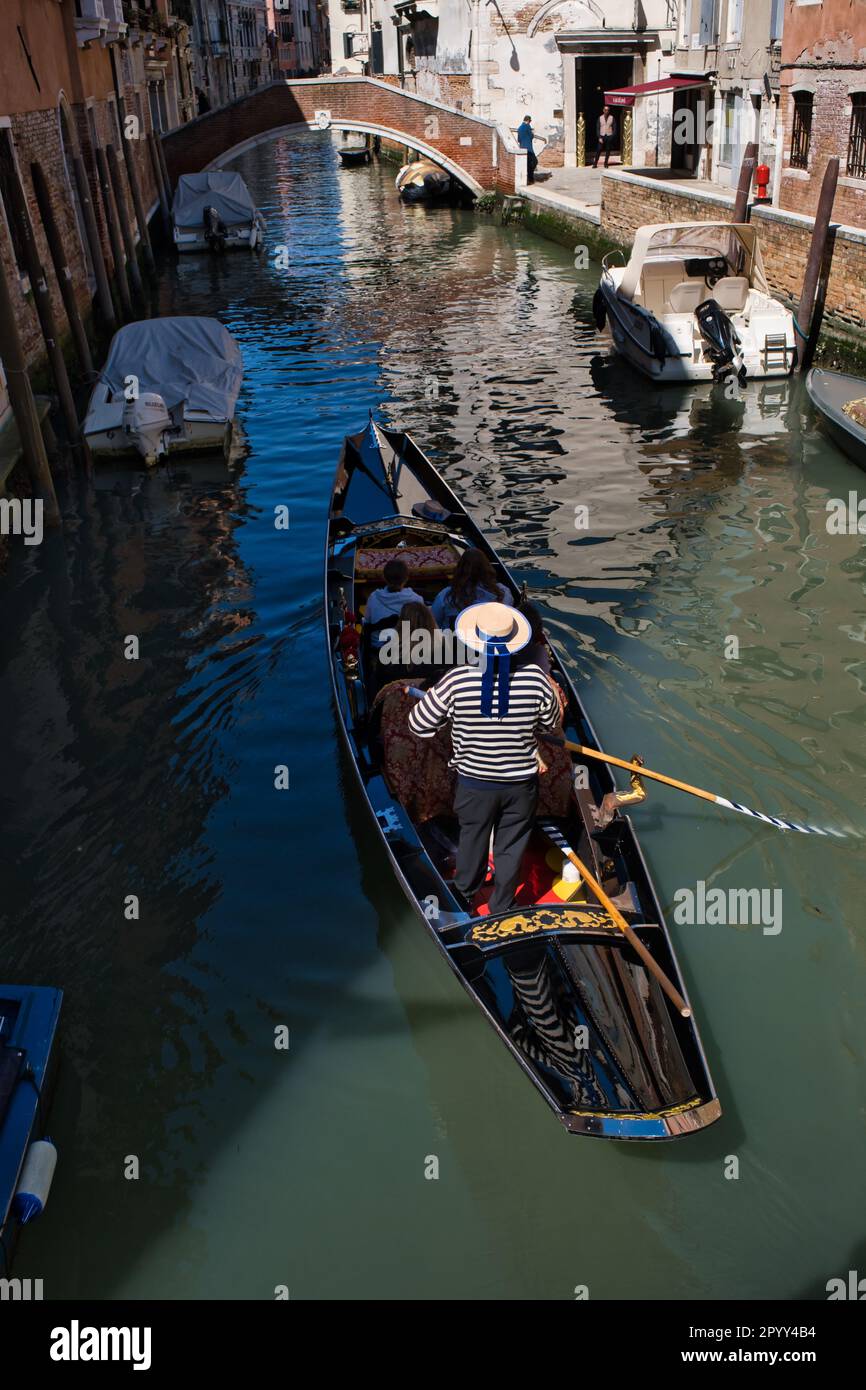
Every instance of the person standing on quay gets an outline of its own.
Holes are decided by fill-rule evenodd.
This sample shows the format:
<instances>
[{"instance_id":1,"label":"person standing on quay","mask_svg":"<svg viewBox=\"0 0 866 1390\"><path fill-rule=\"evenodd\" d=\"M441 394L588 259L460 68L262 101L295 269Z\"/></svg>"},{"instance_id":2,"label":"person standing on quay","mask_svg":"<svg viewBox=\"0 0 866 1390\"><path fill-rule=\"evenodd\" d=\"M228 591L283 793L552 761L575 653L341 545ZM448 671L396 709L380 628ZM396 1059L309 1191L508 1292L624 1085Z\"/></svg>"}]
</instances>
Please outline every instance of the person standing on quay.
<instances>
[{"instance_id":1,"label":"person standing on quay","mask_svg":"<svg viewBox=\"0 0 866 1390\"><path fill-rule=\"evenodd\" d=\"M527 183L531 185L534 181L534 174L538 164L538 159L534 152L534 137L531 122L531 116L527 114L518 128L517 135L519 147L527 152Z\"/></svg>"},{"instance_id":2,"label":"person standing on quay","mask_svg":"<svg viewBox=\"0 0 866 1390\"><path fill-rule=\"evenodd\" d=\"M616 122L609 106L605 105L598 121L598 143L593 168L597 168L600 155L604 152L604 168L608 167L610 154L616 132Z\"/></svg>"}]
</instances>

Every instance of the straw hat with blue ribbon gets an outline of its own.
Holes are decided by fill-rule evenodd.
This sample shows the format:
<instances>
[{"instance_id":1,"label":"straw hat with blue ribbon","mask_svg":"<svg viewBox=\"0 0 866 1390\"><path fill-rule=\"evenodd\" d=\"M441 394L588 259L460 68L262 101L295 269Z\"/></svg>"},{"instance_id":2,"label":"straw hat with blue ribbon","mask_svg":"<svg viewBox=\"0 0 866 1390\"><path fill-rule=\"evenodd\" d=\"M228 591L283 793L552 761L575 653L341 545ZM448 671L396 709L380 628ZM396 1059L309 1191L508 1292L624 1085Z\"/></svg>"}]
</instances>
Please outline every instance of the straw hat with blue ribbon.
<instances>
[{"instance_id":1,"label":"straw hat with blue ribbon","mask_svg":"<svg viewBox=\"0 0 866 1390\"><path fill-rule=\"evenodd\" d=\"M472 605L461 612L455 623L456 634L468 648L482 654L482 674L481 715L493 718L493 700L495 689L497 693L497 714L500 718L508 715L511 656L525 648L531 641L531 627L524 615L516 610L498 602L486 602Z\"/></svg>"}]
</instances>

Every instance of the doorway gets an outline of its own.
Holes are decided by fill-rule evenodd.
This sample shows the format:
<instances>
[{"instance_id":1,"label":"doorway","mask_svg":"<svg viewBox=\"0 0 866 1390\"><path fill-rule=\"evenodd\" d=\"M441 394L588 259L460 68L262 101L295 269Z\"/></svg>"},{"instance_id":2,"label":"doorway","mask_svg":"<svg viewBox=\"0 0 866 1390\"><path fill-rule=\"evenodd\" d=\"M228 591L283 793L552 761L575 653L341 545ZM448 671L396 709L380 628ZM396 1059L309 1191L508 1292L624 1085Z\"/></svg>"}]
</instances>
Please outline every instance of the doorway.
<instances>
[{"instance_id":1,"label":"doorway","mask_svg":"<svg viewBox=\"0 0 866 1390\"><path fill-rule=\"evenodd\" d=\"M586 147L587 163L594 159L597 143L597 123L604 107L604 92L633 85L634 61L632 57L606 57L579 57L576 64L576 109L578 118L582 112L586 123ZM616 108L613 113L615 118L616 130L614 138L614 151L621 156L622 143L622 119L626 108Z\"/></svg>"}]
</instances>

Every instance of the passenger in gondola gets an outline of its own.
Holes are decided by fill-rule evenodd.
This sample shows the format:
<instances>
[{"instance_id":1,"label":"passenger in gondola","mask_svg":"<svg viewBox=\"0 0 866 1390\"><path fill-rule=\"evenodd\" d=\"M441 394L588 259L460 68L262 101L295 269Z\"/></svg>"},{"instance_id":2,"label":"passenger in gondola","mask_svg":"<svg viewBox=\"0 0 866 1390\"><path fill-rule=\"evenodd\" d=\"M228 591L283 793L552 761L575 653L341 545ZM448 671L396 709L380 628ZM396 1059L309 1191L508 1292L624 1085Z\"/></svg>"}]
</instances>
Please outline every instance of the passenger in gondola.
<instances>
[{"instance_id":1,"label":"passenger in gondola","mask_svg":"<svg viewBox=\"0 0 866 1390\"><path fill-rule=\"evenodd\" d=\"M419 738L409 729L409 717L418 697L416 692L428 689L443 672L434 663L436 626L430 611L422 601L404 604L396 628L383 633L385 641L380 652L380 672L388 680L375 697L372 708L374 716L378 716L382 753L382 770L388 787L419 825L436 816L453 814L456 773L449 768L453 752L449 732L443 728L432 740ZM392 646L391 633L397 638L392 648L400 655L401 663L391 666L384 660Z\"/></svg>"},{"instance_id":2,"label":"passenger in gondola","mask_svg":"<svg viewBox=\"0 0 866 1390\"><path fill-rule=\"evenodd\" d=\"M498 602L511 607L512 599L505 586L498 583L492 564L485 554L478 549L468 548L463 552L458 561L450 584L439 592L432 603L433 617L441 629L453 629L457 616L465 609L477 603Z\"/></svg>"},{"instance_id":3,"label":"passenger in gondola","mask_svg":"<svg viewBox=\"0 0 866 1390\"><path fill-rule=\"evenodd\" d=\"M373 646L381 646L381 631L377 630L384 620L397 617L405 604L410 602L424 604L423 598L408 586L409 569L405 561L395 557L386 562L383 569L384 587L376 589L370 594L364 613L363 623L369 628L374 629Z\"/></svg>"},{"instance_id":4,"label":"passenger in gondola","mask_svg":"<svg viewBox=\"0 0 866 1390\"><path fill-rule=\"evenodd\" d=\"M380 670L387 680L408 679L421 688L438 680L445 671L437 647L438 629L430 609L424 602L411 601L405 603L394 626L382 630L379 657Z\"/></svg>"},{"instance_id":5,"label":"passenger in gondola","mask_svg":"<svg viewBox=\"0 0 866 1390\"><path fill-rule=\"evenodd\" d=\"M518 604L519 610L528 619L531 630L531 643L527 650L527 659L532 660L549 676L551 669L550 655L546 640L541 613L535 605L528 601L523 600Z\"/></svg>"},{"instance_id":6,"label":"passenger in gondola","mask_svg":"<svg viewBox=\"0 0 866 1390\"><path fill-rule=\"evenodd\" d=\"M449 724L454 751L452 762L458 774L454 807L460 827L455 886L470 904L486 878L491 830L493 834L494 884L488 910L492 916L511 908L520 876L523 856L531 834L539 795L538 730L555 731L561 720L560 705L548 676L533 662L516 660L532 641L531 625L525 616L497 601L473 605L460 614L455 632L467 648L482 655L482 663L456 666L424 694L409 716L409 729L421 739L433 739Z\"/></svg>"}]
</instances>

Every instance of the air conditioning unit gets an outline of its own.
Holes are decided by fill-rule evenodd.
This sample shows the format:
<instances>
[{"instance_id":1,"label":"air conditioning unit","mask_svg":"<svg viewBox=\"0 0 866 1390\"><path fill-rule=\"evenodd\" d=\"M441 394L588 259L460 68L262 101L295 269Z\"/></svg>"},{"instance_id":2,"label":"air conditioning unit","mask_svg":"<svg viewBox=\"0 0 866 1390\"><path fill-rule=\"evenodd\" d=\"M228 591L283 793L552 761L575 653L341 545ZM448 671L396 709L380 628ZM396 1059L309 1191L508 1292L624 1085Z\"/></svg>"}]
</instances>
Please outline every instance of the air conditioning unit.
<instances>
[{"instance_id":1,"label":"air conditioning unit","mask_svg":"<svg viewBox=\"0 0 866 1390\"><path fill-rule=\"evenodd\" d=\"M103 0L76 0L74 24L77 38L78 46L85 47L91 42L102 38L108 30L108 21L105 14Z\"/></svg>"}]
</instances>

